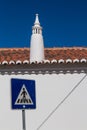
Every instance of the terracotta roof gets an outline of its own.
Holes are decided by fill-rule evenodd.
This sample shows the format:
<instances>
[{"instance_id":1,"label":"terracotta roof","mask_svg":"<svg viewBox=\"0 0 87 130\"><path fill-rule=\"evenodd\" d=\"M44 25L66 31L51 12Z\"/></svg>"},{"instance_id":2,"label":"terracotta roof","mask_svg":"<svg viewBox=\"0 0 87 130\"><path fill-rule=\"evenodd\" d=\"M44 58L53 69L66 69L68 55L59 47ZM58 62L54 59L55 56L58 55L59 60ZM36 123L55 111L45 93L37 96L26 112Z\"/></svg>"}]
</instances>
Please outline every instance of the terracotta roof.
<instances>
[{"instance_id":1,"label":"terracotta roof","mask_svg":"<svg viewBox=\"0 0 87 130\"><path fill-rule=\"evenodd\" d=\"M10 48L6 49L8 48L4 49L6 48L2 49L1 47L0 52L0 62L7 61L7 62L14 61L15 62L19 60L23 62L25 60L29 60L29 49L27 48Z\"/></svg>"},{"instance_id":2,"label":"terracotta roof","mask_svg":"<svg viewBox=\"0 0 87 130\"><path fill-rule=\"evenodd\" d=\"M45 53L45 61L43 62L59 62L57 63L62 62L80 62L78 61L83 62L87 62L87 48L83 47L72 47L70 48L46 48L44 49ZM28 63L30 55L29 57L29 55L30 49L28 48L1 48L0 51L0 63L2 64L17 63L21 63L19 62L23 63L26 62Z\"/></svg>"}]
</instances>

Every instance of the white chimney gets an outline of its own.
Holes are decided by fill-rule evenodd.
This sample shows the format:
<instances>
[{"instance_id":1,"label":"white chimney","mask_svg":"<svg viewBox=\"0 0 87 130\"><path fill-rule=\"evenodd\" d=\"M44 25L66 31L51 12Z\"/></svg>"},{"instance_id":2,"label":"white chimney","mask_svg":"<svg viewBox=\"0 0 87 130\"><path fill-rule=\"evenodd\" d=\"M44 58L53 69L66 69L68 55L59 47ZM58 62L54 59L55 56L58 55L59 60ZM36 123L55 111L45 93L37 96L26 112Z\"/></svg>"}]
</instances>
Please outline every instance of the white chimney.
<instances>
[{"instance_id":1,"label":"white chimney","mask_svg":"<svg viewBox=\"0 0 87 130\"><path fill-rule=\"evenodd\" d=\"M36 62L34 61L41 62L44 60L44 46L42 32L42 27L40 26L39 17L38 19L38 14L36 14L36 17L34 25L32 28L32 33L30 45L30 62Z\"/></svg>"}]
</instances>

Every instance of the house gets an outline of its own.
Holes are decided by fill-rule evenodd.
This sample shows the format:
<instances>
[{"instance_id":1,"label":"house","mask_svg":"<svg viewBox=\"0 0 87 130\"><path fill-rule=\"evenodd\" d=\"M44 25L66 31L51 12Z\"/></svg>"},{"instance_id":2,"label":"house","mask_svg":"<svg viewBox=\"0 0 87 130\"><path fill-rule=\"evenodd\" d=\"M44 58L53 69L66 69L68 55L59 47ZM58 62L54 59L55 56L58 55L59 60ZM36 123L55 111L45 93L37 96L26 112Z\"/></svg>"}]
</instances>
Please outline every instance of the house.
<instances>
[{"instance_id":1,"label":"house","mask_svg":"<svg viewBox=\"0 0 87 130\"><path fill-rule=\"evenodd\" d=\"M56 129L65 130L87 130L87 122L86 124L87 116L87 100L86 102L87 96L87 48L85 47L74 47L68 48L70 47L60 48L44 48L44 42L42 34L42 28L39 21L38 15L37 14L33 28L32 26L31 47L29 48L1 48L0 51L0 106L0 129L4 130L8 129L9 130L22 130L22 111L20 110L12 110L11 105L11 78L26 79L35 80L36 84L36 109L34 110L26 110L26 130L30 129L31 130L46 130L50 129L51 130Z\"/></svg>"}]
</instances>

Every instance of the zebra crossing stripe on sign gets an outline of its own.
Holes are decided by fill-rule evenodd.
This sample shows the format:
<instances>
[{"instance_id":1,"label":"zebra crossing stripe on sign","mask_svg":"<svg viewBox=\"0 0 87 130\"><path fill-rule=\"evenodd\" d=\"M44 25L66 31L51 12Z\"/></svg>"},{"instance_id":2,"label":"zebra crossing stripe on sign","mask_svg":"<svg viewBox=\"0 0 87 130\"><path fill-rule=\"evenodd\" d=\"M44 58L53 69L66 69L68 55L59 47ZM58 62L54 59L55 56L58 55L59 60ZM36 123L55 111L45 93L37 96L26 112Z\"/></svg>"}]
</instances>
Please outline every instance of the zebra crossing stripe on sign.
<instances>
[{"instance_id":1,"label":"zebra crossing stripe on sign","mask_svg":"<svg viewBox=\"0 0 87 130\"><path fill-rule=\"evenodd\" d=\"M29 105L33 105L33 102L28 91L27 90L25 85L23 83L23 85L16 100L15 105L26 105L24 104Z\"/></svg>"}]
</instances>

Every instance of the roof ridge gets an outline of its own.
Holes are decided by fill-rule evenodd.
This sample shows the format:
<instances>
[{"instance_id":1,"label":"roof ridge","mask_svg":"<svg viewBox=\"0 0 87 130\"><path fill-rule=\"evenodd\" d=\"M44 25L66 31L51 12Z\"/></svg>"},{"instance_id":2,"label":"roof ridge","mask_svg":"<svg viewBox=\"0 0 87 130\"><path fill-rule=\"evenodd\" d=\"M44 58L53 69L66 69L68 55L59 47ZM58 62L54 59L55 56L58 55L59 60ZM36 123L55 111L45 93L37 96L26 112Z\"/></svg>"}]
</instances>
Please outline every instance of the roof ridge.
<instances>
[{"instance_id":1,"label":"roof ridge","mask_svg":"<svg viewBox=\"0 0 87 130\"><path fill-rule=\"evenodd\" d=\"M25 47L23 48L0 48L0 52L2 50L17 50L21 49L22 50L26 49L29 50L30 48Z\"/></svg>"},{"instance_id":2,"label":"roof ridge","mask_svg":"<svg viewBox=\"0 0 87 130\"><path fill-rule=\"evenodd\" d=\"M87 49L87 47L52 47L54 48L50 47L52 48L43 48L46 50L60 50L63 49L61 50L65 49L63 50L72 49ZM31 48L25 47L22 48L22 47L17 48L19 47L14 47L12 48L0 48L0 50L17 50L21 49L22 50L26 49L29 50Z\"/></svg>"},{"instance_id":3,"label":"roof ridge","mask_svg":"<svg viewBox=\"0 0 87 130\"><path fill-rule=\"evenodd\" d=\"M87 47L54 47L52 48L45 48L45 50L59 50L63 49L61 50L73 49L77 50L78 49L82 50L83 49L87 49Z\"/></svg>"}]
</instances>

